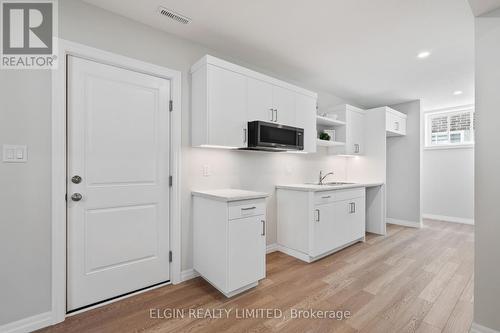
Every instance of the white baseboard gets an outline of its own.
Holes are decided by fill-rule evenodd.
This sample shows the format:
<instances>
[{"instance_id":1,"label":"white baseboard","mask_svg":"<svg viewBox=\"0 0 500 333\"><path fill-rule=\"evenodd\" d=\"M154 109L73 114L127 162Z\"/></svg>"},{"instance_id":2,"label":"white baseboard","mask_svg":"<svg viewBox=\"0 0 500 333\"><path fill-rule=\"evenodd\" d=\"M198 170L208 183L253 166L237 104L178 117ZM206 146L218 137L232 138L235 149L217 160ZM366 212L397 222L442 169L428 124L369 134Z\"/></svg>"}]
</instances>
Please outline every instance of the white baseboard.
<instances>
[{"instance_id":1,"label":"white baseboard","mask_svg":"<svg viewBox=\"0 0 500 333\"><path fill-rule=\"evenodd\" d=\"M449 216L440 215L432 214L423 214L422 217L426 219L430 219L434 220L450 222L457 223L465 224L474 225L474 219L465 218Z\"/></svg>"},{"instance_id":2,"label":"white baseboard","mask_svg":"<svg viewBox=\"0 0 500 333\"><path fill-rule=\"evenodd\" d=\"M280 245L277 245L277 251L283 253L301 260L309 263L311 260L310 256L302 252Z\"/></svg>"},{"instance_id":3,"label":"white baseboard","mask_svg":"<svg viewBox=\"0 0 500 333\"><path fill-rule=\"evenodd\" d=\"M419 222L415 221L411 221L399 219L391 218L386 218L386 223L393 224L410 227L417 228L421 228L421 224Z\"/></svg>"},{"instance_id":4,"label":"white baseboard","mask_svg":"<svg viewBox=\"0 0 500 333\"><path fill-rule=\"evenodd\" d=\"M500 333L499 331L483 326L473 322L471 328L469 332L472 333Z\"/></svg>"},{"instance_id":5,"label":"white baseboard","mask_svg":"<svg viewBox=\"0 0 500 333\"><path fill-rule=\"evenodd\" d=\"M198 272L197 272L193 269L186 269L188 270L181 271L181 282L182 282L195 278L199 276Z\"/></svg>"},{"instance_id":6,"label":"white baseboard","mask_svg":"<svg viewBox=\"0 0 500 333\"><path fill-rule=\"evenodd\" d=\"M24 333L31 332L35 330L52 325L52 312L46 312L26 318L13 322L0 326L0 332L7 333Z\"/></svg>"},{"instance_id":7,"label":"white baseboard","mask_svg":"<svg viewBox=\"0 0 500 333\"><path fill-rule=\"evenodd\" d=\"M266 246L266 252L267 254L278 251L278 244L274 243L272 244L270 244Z\"/></svg>"}]
</instances>

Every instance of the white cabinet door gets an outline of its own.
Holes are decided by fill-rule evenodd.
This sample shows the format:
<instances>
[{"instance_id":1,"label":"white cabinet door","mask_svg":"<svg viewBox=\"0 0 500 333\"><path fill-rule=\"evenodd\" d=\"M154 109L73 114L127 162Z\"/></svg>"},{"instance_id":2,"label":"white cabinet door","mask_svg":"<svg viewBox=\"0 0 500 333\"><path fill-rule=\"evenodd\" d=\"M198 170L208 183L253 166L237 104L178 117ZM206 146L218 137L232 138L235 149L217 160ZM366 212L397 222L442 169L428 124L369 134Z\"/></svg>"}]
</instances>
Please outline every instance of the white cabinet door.
<instances>
[{"instance_id":1,"label":"white cabinet door","mask_svg":"<svg viewBox=\"0 0 500 333\"><path fill-rule=\"evenodd\" d=\"M400 117L397 113L387 111L386 114L386 131L388 132L388 136L391 136L406 135L406 119L402 113Z\"/></svg>"},{"instance_id":2,"label":"white cabinet door","mask_svg":"<svg viewBox=\"0 0 500 333\"><path fill-rule=\"evenodd\" d=\"M277 110L275 120L277 123L290 126L296 126L295 97L296 93L290 90L277 86L273 86L273 100L274 108Z\"/></svg>"},{"instance_id":3,"label":"white cabinet door","mask_svg":"<svg viewBox=\"0 0 500 333\"><path fill-rule=\"evenodd\" d=\"M348 110L346 114L347 129L346 140L346 154L360 155L364 154L364 133L365 129L364 126L365 118L364 114L360 112L352 111Z\"/></svg>"},{"instance_id":4,"label":"white cabinet door","mask_svg":"<svg viewBox=\"0 0 500 333\"><path fill-rule=\"evenodd\" d=\"M335 211L336 231L338 235L338 246L344 245L349 243L364 236L365 230L365 198L357 198L353 199L340 201L335 203Z\"/></svg>"},{"instance_id":5,"label":"white cabinet door","mask_svg":"<svg viewBox=\"0 0 500 333\"><path fill-rule=\"evenodd\" d=\"M273 85L269 83L256 79L248 77L248 121L257 121L255 120L270 122L274 122L276 114L274 110L273 101Z\"/></svg>"},{"instance_id":6,"label":"white cabinet door","mask_svg":"<svg viewBox=\"0 0 500 333\"><path fill-rule=\"evenodd\" d=\"M309 153L316 152L316 138L317 134L316 127L316 99L308 96L297 93L295 97L295 105L297 125L298 127L302 127L304 130L304 151Z\"/></svg>"},{"instance_id":7,"label":"white cabinet door","mask_svg":"<svg viewBox=\"0 0 500 333\"><path fill-rule=\"evenodd\" d=\"M406 135L406 118L401 118L400 121L400 132L402 135Z\"/></svg>"},{"instance_id":8,"label":"white cabinet door","mask_svg":"<svg viewBox=\"0 0 500 333\"><path fill-rule=\"evenodd\" d=\"M265 224L265 217L262 215L245 218L237 219L229 221L228 244L228 276L228 289L232 291L253 283L265 277L265 253L266 249Z\"/></svg>"},{"instance_id":9,"label":"white cabinet door","mask_svg":"<svg viewBox=\"0 0 500 333\"><path fill-rule=\"evenodd\" d=\"M337 229L335 223L335 203L330 203L315 205L313 225L312 228L312 243L310 244L311 250L311 256L317 256L332 250L338 242Z\"/></svg>"},{"instance_id":10,"label":"white cabinet door","mask_svg":"<svg viewBox=\"0 0 500 333\"><path fill-rule=\"evenodd\" d=\"M242 148L247 146L247 119L246 115L247 99L247 81L246 77L240 74L214 66L208 65L208 98L209 106L207 119L209 124L208 130L209 144L214 145Z\"/></svg>"}]
</instances>

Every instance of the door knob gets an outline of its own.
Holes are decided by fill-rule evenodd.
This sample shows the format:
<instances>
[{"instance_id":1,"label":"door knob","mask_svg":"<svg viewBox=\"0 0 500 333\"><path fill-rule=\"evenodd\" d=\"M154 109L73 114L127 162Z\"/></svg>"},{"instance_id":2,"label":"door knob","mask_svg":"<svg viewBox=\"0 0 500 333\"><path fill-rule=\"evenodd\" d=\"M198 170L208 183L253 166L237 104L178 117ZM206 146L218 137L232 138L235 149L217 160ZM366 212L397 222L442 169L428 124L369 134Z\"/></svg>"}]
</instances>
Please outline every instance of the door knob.
<instances>
[{"instance_id":1,"label":"door knob","mask_svg":"<svg viewBox=\"0 0 500 333\"><path fill-rule=\"evenodd\" d=\"M82 199L82 195L79 193L75 193L71 195L72 202L73 201L80 201Z\"/></svg>"},{"instance_id":2,"label":"door knob","mask_svg":"<svg viewBox=\"0 0 500 333\"><path fill-rule=\"evenodd\" d=\"M72 183L77 184L79 184L82 180L82 178L80 176L76 175L71 178Z\"/></svg>"}]
</instances>

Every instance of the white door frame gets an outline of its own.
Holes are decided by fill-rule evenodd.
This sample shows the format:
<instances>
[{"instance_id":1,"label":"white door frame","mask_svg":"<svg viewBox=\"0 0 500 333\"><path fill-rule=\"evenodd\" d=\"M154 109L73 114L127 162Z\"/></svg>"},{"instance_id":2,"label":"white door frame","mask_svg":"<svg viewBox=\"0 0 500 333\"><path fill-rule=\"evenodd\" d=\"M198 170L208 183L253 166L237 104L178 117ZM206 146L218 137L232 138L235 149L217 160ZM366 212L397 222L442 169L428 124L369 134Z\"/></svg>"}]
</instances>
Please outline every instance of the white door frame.
<instances>
[{"instance_id":1,"label":"white door frame","mask_svg":"<svg viewBox=\"0 0 500 333\"><path fill-rule=\"evenodd\" d=\"M62 39L59 38L58 69L52 71L52 304L51 317L53 324L64 321L66 314L66 250L67 246L66 233L66 182L67 178L66 171L67 152L66 143L67 134L66 123L66 88L67 66L66 61L67 55L72 55L160 77L165 78L171 81L171 98L173 105L170 124L171 142L170 167L173 183L170 195L170 247L173 254L170 270L172 284L181 283L181 210L180 197L181 129L181 72L137 60Z\"/></svg>"}]
</instances>

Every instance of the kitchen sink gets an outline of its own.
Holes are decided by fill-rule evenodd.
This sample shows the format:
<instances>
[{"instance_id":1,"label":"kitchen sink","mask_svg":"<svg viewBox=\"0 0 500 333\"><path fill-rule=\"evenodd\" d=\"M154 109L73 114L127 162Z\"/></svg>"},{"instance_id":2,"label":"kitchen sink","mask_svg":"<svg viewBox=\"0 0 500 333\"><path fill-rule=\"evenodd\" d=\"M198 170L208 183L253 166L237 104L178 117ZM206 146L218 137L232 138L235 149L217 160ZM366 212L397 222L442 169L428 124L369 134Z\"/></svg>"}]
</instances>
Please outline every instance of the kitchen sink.
<instances>
[{"instance_id":1,"label":"kitchen sink","mask_svg":"<svg viewBox=\"0 0 500 333\"><path fill-rule=\"evenodd\" d=\"M355 184L351 182L325 182L321 184L315 182L313 183L305 183L308 184L313 185L330 186L335 186L346 185Z\"/></svg>"}]
</instances>

